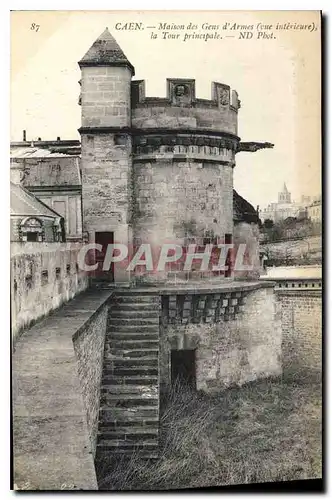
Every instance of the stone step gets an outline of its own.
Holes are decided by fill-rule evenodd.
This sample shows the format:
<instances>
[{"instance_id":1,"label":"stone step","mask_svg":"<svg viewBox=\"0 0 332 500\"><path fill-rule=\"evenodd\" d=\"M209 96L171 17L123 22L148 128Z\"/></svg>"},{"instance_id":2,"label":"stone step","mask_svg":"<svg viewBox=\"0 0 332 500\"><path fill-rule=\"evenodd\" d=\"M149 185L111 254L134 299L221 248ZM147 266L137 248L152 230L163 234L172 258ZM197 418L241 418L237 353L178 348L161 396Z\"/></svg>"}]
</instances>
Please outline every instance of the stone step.
<instances>
[{"instance_id":1,"label":"stone step","mask_svg":"<svg viewBox=\"0 0 332 500\"><path fill-rule=\"evenodd\" d=\"M159 349L159 338L155 339L147 339L133 338L129 337L121 336L121 338L115 338L110 341L112 342L107 342L106 349L108 348L113 349L111 348L118 349L141 349L143 350L147 348L154 348Z\"/></svg>"},{"instance_id":2,"label":"stone step","mask_svg":"<svg viewBox=\"0 0 332 500\"><path fill-rule=\"evenodd\" d=\"M131 427L124 428L108 429L109 430L103 429L102 431L98 431L98 441L105 440L123 440L127 442L134 442L146 440L153 440L158 439L159 435L159 428L151 428Z\"/></svg>"},{"instance_id":3,"label":"stone step","mask_svg":"<svg viewBox=\"0 0 332 500\"><path fill-rule=\"evenodd\" d=\"M112 310L109 317L114 319L117 318L134 318L132 319L139 318L159 318L159 312L154 309L149 310L149 309L134 308L126 309L121 306L121 308L116 309Z\"/></svg>"},{"instance_id":4,"label":"stone step","mask_svg":"<svg viewBox=\"0 0 332 500\"><path fill-rule=\"evenodd\" d=\"M159 447L152 449L125 449L122 447L110 447L104 444L97 444L97 451L99 456L109 456L110 454L114 456L119 455L122 457L127 454L129 460L132 455L134 450L136 455L140 457L140 458L148 460L153 459L157 459L159 455Z\"/></svg>"},{"instance_id":5,"label":"stone step","mask_svg":"<svg viewBox=\"0 0 332 500\"><path fill-rule=\"evenodd\" d=\"M126 376L134 376L132 377L143 375L153 375L158 376L158 368L157 366L155 367L117 367L111 368L113 367L107 367L104 369L105 375Z\"/></svg>"},{"instance_id":6,"label":"stone step","mask_svg":"<svg viewBox=\"0 0 332 500\"><path fill-rule=\"evenodd\" d=\"M159 303L152 302L129 302L127 303L122 303L116 307L115 308L115 304L110 310L110 313L112 316L113 312L120 311L120 310L124 312L126 311L133 312L135 311L140 312L147 312L153 314L159 314L160 307Z\"/></svg>"},{"instance_id":7,"label":"stone step","mask_svg":"<svg viewBox=\"0 0 332 500\"><path fill-rule=\"evenodd\" d=\"M129 289L120 289L115 292L115 296L133 296L137 295L144 296L156 297L158 296L158 292L149 288L142 289L142 288L139 289L135 288L131 288Z\"/></svg>"},{"instance_id":8,"label":"stone step","mask_svg":"<svg viewBox=\"0 0 332 500\"><path fill-rule=\"evenodd\" d=\"M137 443L144 442L147 440L154 440L154 439L158 440L158 435L159 433L157 428L154 432L142 432L138 433L138 432L133 433L123 432L118 432L114 431L113 433L105 432L99 434L98 438L98 442L104 442L105 440L110 441L114 440L116 441L121 440L127 443Z\"/></svg>"},{"instance_id":9,"label":"stone step","mask_svg":"<svg viewBox=\"0 0 332 500\"><path fill-rule=\"evenodd\" d=\"M159 398L152 396L145 398L140 395L134 394L131 395L129 394L122 395L118 394L112 394L102 393L100 396L100 401L101 405L109 405L113 409L135 409L138 407L146 407L155 406L157 409L159 402Z\"/></svg>"},{"instance_id":10,"label":"stone step","mask_svg":"<svg viewBox=\"0 0 332 500\"><path fill-rule=\"evenodd\" d=\"M111 348L107 353L107 357L127 358L146 357L158 357L159 352L158 348L151 349L147 349L147 348L141 350L137 349L132 350L116 348ZM106 357L106 352L105 354L105 359Z\"/></svg>"},{"instance_id":11,"label":"stone step","mask_svg":"<svg viewBox=\"0 0 332 500\"><path fill-rule=\"evenodd\" d=\"M157 367L159 362L158 357L152 357L154 358L149 357L129 358L122 358L124 357L117 358L115 357L111 358L105 356L104 361L104 369L112 369L120 367L126 368L129 367Z\"/></svg>"},{"instance_id":12,"label":"stone step","mask_svg":"<svg viewBox=\"0 0 332 500\"><path fill-rule=\"evenodd\" d=\"M130 324L125 324L121 323L123 324L111 325L107 328L107 333L113 333L113 331L120 333L120 332L129 333L135 332L138 333L150 332L153 333L159 333L159 324L140 325Z\"/></svg>"},{"instance_id":13,"label":"stone step","mask_svg":"<svg viewBox=\"0 0 332 500\"><path fill-rule=\"evenodd\" d=\"M137 385L141 386L152 385L158 385L158 377L154 377L150 375L142 375L134 377L127 376L125 377L121 376L119 377L112 375L114 374L108 375L104 375L103 373L102 378L102 385L117 385L126 387L128 385Z\"/></svg>"},{"instance_id":14,"label":"stone step","mask_svg":"<svg viewBox=\"0 0 332 500\"><path fill-rule=\"evenodd\" d=\"M138 340L147 341L151 340L154 341L159 340L159 332L135 332L137 331L129 332L123 332L115 331L113 332L109 332L106 337L105 342L105 344L111 344L113 340Z\"/></svg>"},{"instance_id":15,"label":"stone step","mask_svg":"<svg viewBox=\"0 0 332 500\"><path fill-rule=\"evenodd\" d=\"M132 294L124 295L125 294L118 295L117 293L112 302L113 306L120 306L124 303L128 304L131 303L137 303L158 304L159 306L160 301L160 297L157 295L145 295L140 293L136 294L130 293Z\"/></svg>"},{"instance_id":16,"label":"stone step","mask_svg":"<svg viewBox=\"0 0 332 500\"><path fill-rule=\"evenodd\" d=\"M100 422L104 424L111 422L141 422L142 419L149 420L153 418L159 418L159 410L158 406L154 405L155 406L137 406L134 408L119 408L101 407L99 411Z\"/></svg>"},{"instance_id":17,"label":"stone step","mask_svg":"<svg viewBox=\"0 0 332 500\"><path fill-rule=\"evenodd\" d=\"M148 325L152 325L158 327L159 327L159 316L151 317L138 318L133 316L128 318L129 317L115 317L111 316L108 320L107 324L108 328L116 328L117 325L128 325L133 326Z\"/></svg>"},{"instance_id":18,"label":"stone step","mask_svg":"<svg viewBox=\"0 0 332 500\"><path fill-rule=\"evenodd\" d=\"M118 394L126 394L130 395L137 394L143 397L147 397L146 395L152 395L156 397L158 396L158 389L157 385L150 387L146 385L132 385L107 384L102 383L101 388L101 393Z\"/></svg>"},{"instance_id":19,"label":"stone step","mask_svg":"<svg viewBox=\"0 0 332 500\"><path fill-rule=\"evenodd\" d=\"M138 422L139 421L115 421L103 423L100 423L98 428L100 432L105 431L107 432L116 429L133 429L133 431L141 429L141 430L150 429L154 430L155 429L159 429L159 421L158 417L152 417L149 419L142 419Z\"/></svg>"},{"instance_id":20,"label":"stone step","mask_svg":"<svg viewBox=\"0 0 332 500\"><path fill-rule=\"evenodd\" d=\"M134 451L136 449L154 450L158 449L158 439L147 439L138 443L131 443L125 440L108 440L100 438L97 446L102 445L107 446L112 449L113 448L121 448Z\"/></svg>"}]
</instances>

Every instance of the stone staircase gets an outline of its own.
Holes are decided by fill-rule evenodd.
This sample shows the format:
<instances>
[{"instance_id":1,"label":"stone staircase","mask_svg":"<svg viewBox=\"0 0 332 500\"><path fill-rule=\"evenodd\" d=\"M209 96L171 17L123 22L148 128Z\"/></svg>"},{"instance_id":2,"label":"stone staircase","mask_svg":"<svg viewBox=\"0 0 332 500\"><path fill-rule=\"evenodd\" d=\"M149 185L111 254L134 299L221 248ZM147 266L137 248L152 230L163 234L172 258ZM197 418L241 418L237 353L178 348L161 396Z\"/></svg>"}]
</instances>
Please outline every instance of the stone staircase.
<instances>
[{"instance_id":1,"label":"stone staircase","mask_svg":"<svg viewBox=\"0 0 332 500\"><path fill-rule=\"evenodd\" d=\"M133 291L124 291L115 294L109 313L105 345L101 390L97 448L98 453L129 455L135 451L145 458L156 458L158 454L159 428L159 317L160 299L158 295L140 293Z\"/></svg>"}]
</instances>

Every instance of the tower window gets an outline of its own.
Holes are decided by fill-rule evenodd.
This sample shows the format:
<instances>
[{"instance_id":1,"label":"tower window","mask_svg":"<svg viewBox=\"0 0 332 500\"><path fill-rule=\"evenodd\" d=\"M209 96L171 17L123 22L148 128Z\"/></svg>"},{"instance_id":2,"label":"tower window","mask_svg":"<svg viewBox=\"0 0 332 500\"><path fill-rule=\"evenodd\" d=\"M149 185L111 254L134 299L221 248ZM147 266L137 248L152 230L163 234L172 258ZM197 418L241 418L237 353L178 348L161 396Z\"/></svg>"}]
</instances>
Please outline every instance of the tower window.
<instances>
[{"instance_id":1,"label":"tower window","mask_svg":"<svg viewBox=\"0 0 332 500\"><path fill-rule=\"evenodd\" d=\"M48 282L48 270L43 270L41 274L41 281L42 285L46 285Z\"/></svg>"}]
</instances>

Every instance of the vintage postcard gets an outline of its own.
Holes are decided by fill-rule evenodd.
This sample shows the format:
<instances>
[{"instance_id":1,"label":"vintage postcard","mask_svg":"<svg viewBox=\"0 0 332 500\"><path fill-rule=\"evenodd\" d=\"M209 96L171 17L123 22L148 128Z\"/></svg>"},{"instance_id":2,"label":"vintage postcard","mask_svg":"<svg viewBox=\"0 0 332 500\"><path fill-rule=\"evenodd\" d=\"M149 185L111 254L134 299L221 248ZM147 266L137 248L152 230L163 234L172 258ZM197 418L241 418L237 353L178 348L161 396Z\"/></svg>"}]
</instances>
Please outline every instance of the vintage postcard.
<instances>
[{"instance_id":1,"label":"vintage postcard","mask_svg":"<svg viewBox=\"0 0 332 500\"><path fill-rule=\"evenodd\" d=\"M11 16L11 119L10 174L13 484L15 490L69 490L156 491L229 486L298 484L306 480L306 489L322 487L322 268L321 123L321 12L313 11L118 11L12 11Z\"/></svg>"}]
</instances>

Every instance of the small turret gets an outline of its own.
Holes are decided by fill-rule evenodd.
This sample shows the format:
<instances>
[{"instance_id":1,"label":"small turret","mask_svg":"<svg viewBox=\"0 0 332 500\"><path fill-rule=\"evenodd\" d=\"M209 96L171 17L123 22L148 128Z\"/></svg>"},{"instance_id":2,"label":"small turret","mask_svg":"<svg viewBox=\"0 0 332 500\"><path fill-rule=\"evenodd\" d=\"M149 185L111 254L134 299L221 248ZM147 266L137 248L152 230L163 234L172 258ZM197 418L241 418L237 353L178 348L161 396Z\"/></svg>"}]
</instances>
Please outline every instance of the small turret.
<instances>
[{"instance_id":1,"label":"small turret","mask_svg":"<svg viewBox=\"0 0 332 500\"><path fill-rule=\"evenodd\" d=\"M133 67L114 38L107 28L97 39L84 56L78 63L82 71L80 101L82 109L82 128L89 127L130 127L131 115L130 111L131 107L130 97L131 93L131 79L135 72Z\"/></svg>"},{"instance_id":2,"label":"small turret","mask_svg":"<svg viewBox=\"0 0 332 500\"><path fill-rule=\"evenodd\" d=\"M129 130L131 126L131 79L134 74L134 68L116 41L106 28L78 63L81 69L81 86L80 101L82 113L82 125L79 131L81 135L82 195L83 200L84 230L87 234L88 239L104 246L115 241L128 245L128 221L130 217L130 208L131 194L130 189L131 161L131 136ZM116 268L114 274L116 281L121 281L122 277ZM107 279L111 278L106 271Z\"/></svg>"}]
</instances>

